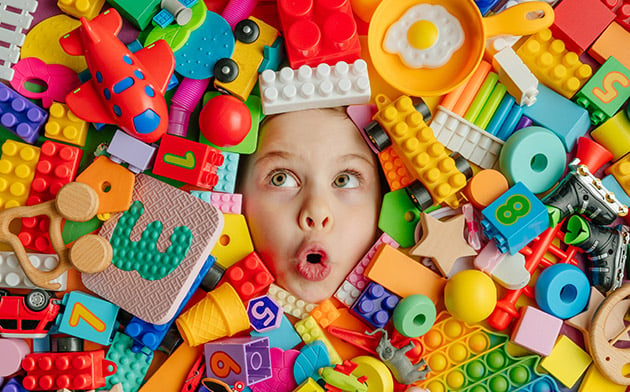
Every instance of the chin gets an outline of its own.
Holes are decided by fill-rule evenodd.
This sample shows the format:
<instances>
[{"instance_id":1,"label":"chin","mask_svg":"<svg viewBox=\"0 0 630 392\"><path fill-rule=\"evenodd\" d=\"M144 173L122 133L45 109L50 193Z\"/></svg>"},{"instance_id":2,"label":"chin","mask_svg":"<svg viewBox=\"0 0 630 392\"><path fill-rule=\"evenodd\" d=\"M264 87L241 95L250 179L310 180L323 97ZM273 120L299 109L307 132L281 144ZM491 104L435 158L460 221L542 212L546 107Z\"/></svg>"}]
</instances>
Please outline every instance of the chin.
<instances>
[{"instance_id":1,"label":"chin","mask_svg":"<svg viewBox=\"0 0 630 392\"><path fill-rule=\"evenodd\" d=\"M289 284L287 285L277 282L281 286L300 299L310 303L319 303L333 296L336 288L324 287L321 282L313 282L307 281L307 284Z\"/></svg>"}]
</instances>

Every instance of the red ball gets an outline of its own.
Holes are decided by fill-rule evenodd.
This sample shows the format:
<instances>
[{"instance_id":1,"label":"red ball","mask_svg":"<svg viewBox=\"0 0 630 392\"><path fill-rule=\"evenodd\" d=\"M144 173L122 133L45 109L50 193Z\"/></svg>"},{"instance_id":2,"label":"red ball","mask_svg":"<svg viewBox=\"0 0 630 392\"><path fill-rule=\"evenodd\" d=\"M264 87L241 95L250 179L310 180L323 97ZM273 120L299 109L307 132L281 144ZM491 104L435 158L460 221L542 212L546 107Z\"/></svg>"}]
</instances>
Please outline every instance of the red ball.
<instances>
[{"instance_id":1,"label":"red ball","mask_svg":"<svg viewBox=\"0 0 630 392\"><path fill-rule=\"evenodd\" d=\"M219 147L228 147L237 145L247 136L252 124L252 119L249 110L245 104L237 98L230 95L220 95L210 99L202 109L199 118L200 131L208 141Z\"/></svg>"}]
</instances>

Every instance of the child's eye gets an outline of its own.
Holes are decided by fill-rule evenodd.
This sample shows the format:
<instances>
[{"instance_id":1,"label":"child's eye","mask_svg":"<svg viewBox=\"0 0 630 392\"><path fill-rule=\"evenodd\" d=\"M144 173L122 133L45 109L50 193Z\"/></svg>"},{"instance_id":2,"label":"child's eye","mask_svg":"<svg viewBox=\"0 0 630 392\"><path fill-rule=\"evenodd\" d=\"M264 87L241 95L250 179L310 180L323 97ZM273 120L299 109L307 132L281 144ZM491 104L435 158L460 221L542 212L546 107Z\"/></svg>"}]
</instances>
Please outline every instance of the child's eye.
<instances>
[{"instance_id":1,"label":"child's eye","mask_svg":"<svg viewBox=\"0 0 630 392\"><path fill-rule=\"evenodd\" d=\"M277 187L297 187L298 183L296 179L292 174L288 172L283 170L279 170L271 174L270 179L270 184Z\"/></svg>"},{"instance_id":2,"label":"child's eye","mask_svg":"<svg viewBox=\"0 0 630 392\"><path fill-rule=\"evenodd\" d=\"M334 179L333 183L335 187L340 188L357 188L360 184L359 176L355 174L345 172L340 174Z\"/></svg>"}]
</instances>

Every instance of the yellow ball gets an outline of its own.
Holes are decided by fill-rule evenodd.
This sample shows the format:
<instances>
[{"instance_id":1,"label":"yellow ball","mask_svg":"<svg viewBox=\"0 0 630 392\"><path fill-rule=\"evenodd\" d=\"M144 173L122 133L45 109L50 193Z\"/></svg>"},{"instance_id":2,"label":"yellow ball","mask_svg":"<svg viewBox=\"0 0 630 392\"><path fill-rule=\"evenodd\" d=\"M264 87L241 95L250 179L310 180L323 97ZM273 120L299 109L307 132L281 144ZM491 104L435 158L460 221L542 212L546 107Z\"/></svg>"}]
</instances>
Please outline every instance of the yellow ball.
<instances>
[{"instance_id":1,"label":"yellow ball","mask_svg":"<svg viewBox=\"0 0 630 392\"><path fill-rule=\"evenodd\" d=\"M497 293L495 284L489 276L482 272L477 270L464 270L451 277L446 284L444 292L445 305L450 314L459 320L470 323L476 323L485 320L493 311L497 301Z\"/></svg>"}]
</instances>

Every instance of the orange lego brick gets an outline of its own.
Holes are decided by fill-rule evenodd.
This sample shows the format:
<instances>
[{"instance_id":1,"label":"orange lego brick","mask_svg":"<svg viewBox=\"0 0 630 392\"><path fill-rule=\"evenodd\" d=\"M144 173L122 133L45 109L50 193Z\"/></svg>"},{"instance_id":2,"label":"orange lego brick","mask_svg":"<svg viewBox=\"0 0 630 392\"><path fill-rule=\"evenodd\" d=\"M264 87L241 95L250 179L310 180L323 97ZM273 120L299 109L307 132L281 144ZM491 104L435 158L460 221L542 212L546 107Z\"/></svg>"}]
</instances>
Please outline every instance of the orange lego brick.
<instances>
[{"instance_id":1,"label":"orange lego brick","mask_svg":"<svg viewBox=\"0 0 630 392\"><path fill-rule=\"evenodd\" d=\"M77 18L85 17L87 20L92 19L100 13L100 11L103 7L105 0L58 0L57 5L64 13L68 14Z\"/></svg>"},{"instance_id":2,"label":"orange lego brick","mask_svg":"<svg viewBox=\"0 0 630 392\"><path fill-rule=\"evenodd\" d=\"M605 62L609 57L614 55L617 60L627 68L630 69L630 51L626 50L620 50L620 43L626 42L630 42L630 32L622 27L618 22L613 21L592 45L588 52L595 60L601 64Z\"/></svg>"},{"instance_id":3,"label":"orange lego brick","mask_svg":"<svg viewBox=\"0 0 630 392\"><path fill-rule=\"evenodd\" d=\"M376 254L370 264L366 269L365 274L369 279L383 286L401 297L405 297L414 294L422 294L430 298L435 304L441 300L446 280L415 260L409 257L400 251L388 245L383 245Z\"/></svg>"},{"instance_id":4,"label":"orange lego brick","mask_svg":"<svg viewBox=\"0 0 630 392\"><path fill-rule=\"evenodd\" d=\"M24 205L27 199L29 192L35 173L35 168L39 158L40 152L40 148L28 144L22 143L12 140L6 140L2 146L2 155L0 161L0 209Z\"/></svg>"},{"instance_id":5,"label":"orange lego brick","mask_svg":"<svg viewBox=\"0 0 630 392\"><path fill-rule=\"evenodd\" d=\"M95 190L99 196L100 203L97 213L99 214L125 211L130 207L135 180L135 176L132 172L120 165L113 162L108 158L104 156L100 156L81 173L76 179L77 182L85 183Z\"/></svg>"},{"instance_id":6,"label":"orange lego brick","mask_svg":"<svg viewBox=\"0 0 630 392\"><path fill-rule=\"evenodd\" d=\"M340 316L340 312L335 306L331 299L327 299L322 302L315 308L311 311L311 315L317 322L322 328L326 328L332 323Z\"/></svg>"},{"instance_id":7,"label":"orange lego brick","mask_svg":"<svg viewBox=\"0 0 630 392\"><path fill-rule=\"evenodd\" d=\"M606 174L612 174L615 178L619 184L624 190L628 194L630 194L630 154L626 154L625 156L607 168L605 171Z\"/></svg>"},{"instance_id":8,"label":"orange lego brick","mask_svg":"<svg viewBox=\"0 0 630 392\"><path fill-rule=\"evenodd\" d=\"M581 62L577 53L566 50L565 44L562 40L556 39L552 36L551 30L547 29L539 32L531 36L521 45L517 51L518 55L540 82L551 88L555 91L569 99L574 95L591 76L593 72L590 66Z\"/></svg>"},{"instance_id":9,"label":"orange lego brick","mask_svg":"<svg viewBox=\"0 0 630 392\"><path fill-rule=\"evenodd\" d=\"M68 107L68 106L62 103L54 102L49 109L50 113L49 119L45 126L45 136L52 139L77 145L82 147L85 145L89 124L85 121L76 117Z\"/></svg>"},{"instance_id":10,"label":"orange lego brick","mask_svg":"<svg viewBox=\"0 0 630 392\"><path fill-rule=\"evenodd\" d=\"M382 168L391 191L394 191L405 187L413 182L413 178L408 171L400 158L393 148L390 146L378 154L378 157Z\"/></svg>"}]
</instances>

